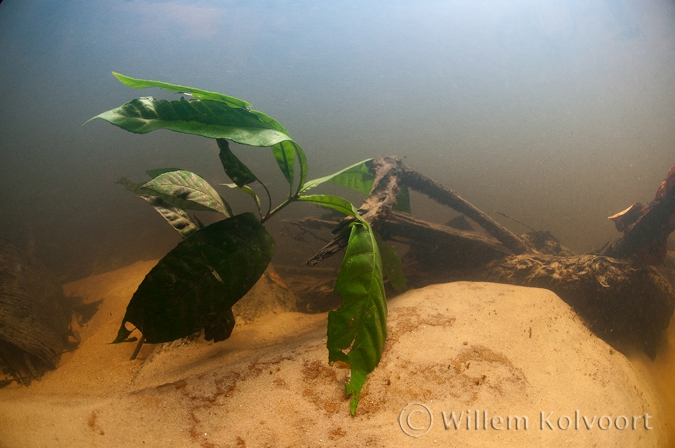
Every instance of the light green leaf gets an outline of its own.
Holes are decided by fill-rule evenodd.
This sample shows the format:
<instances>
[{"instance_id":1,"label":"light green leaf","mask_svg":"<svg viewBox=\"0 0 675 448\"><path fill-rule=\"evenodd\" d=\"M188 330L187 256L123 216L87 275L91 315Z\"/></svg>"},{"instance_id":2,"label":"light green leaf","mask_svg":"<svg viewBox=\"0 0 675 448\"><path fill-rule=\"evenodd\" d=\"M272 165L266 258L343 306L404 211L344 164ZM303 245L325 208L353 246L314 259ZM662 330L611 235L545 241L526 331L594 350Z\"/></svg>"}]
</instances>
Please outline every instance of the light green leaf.
<instances>
[{"instance_id":1,"label":"light green leaf","mask_svg":"<svg viewBox=\"0 0 675 448\"><path fill-rule=\"evenodd\" d=\"M370 162L374 159L367 159L346 168L333 174L306 182L301 192L302 193L323 183L328 182L354 189L368 196L372 188L374 177L370 169Z\"/></svg>"},{"instance_id":2,"label":"light green leaf","mask_svg":"<svg viewBox=\"0 0 675 448\"><path fill-rule=\"evenodd\" d=\"M199 135L210 138L225 138L241 144L256 146L271 146L290 138L286 130L274 119L260 112L229 106L226 102L194 99L187 101L183 98L175 101L169 101L147 97L141 97L98 115L87 121L100 118L128 131L143 134L159 129L166 129L178 132Z\"/></svg>"},{"instance_id":3,"label":"light green leaf","mask_svg":"<svg viewBox=\"0 0 675 448\"><path fill-rule=\"evenodd\" d=\"M297 199L304 202L310 202L322 206L334 209L346 215L360 218L355 208L350 202L340 197L332 195L307 195L305 196L299 196Z\"/></svg>"},{"instance_id":4,"label":"light green leaf","mask_svg":"<svg viewBox=\"0 0 675 448\"><path fill-rule=\"evenodd\" d=\"M134 78L114 72L111 73L121 82L126 85L133 88L148 88L157 87L169 91L179 93L186 93L191 95L195 98L225 102L231 107L238 108L250 109L251 104L243 100L216 92L213 92L200 89L157 81Z\"/></svg>"},{"instance_id":5,"label":"light green leaf","mask_svg":"<svg viewBox=\"0 0 675 448\"><path fill-rule=\"evenodd\" d=\"M267 268L274 251L275 242L252 213L246 213L214 223L198 231L180 243L155 266L145 278L131 299L114 343L129 341L130 330L126 328L125 323L130 323L142 332L148 343L169 342L189 335L204 328L206 340L218 341L228 338L235 323L231 308L256 282Z\"/></svg>"},{"instance_id":6,"label":"light green leaf","mask_svg":"<svg viewBox=\"0 0 675 448\"><path fill-rule=\"evenodd\" d=\"M140 193L152 195L161 197L170 204L185 209L219 212L227 217L232 216L232 212L229 206L210 185L202 178L194 173L184 170L163 173L143 185L139 191Z\"/></svg>"},{"instance_id":7,"label":"light green leaf","mask_svg":"<svg viewBox=\"0 0 675 448\"><path fill-rule=\"evenodd\" d=\"M336 284L335 289L343 297L343 304L338 310L329 312L328 318L327 343L329 354L329 362L341 361L350 365L351 371L350 381L346 386L346 392L351 395L350 410L354 415L360 397L360 393L369 373L375 369L381 358L387 331L386 326L387 307L382 275L382 263L373 232L369 225L363 221L351 223L351 232L347 249Z\"/></svg>"}]
</instances>

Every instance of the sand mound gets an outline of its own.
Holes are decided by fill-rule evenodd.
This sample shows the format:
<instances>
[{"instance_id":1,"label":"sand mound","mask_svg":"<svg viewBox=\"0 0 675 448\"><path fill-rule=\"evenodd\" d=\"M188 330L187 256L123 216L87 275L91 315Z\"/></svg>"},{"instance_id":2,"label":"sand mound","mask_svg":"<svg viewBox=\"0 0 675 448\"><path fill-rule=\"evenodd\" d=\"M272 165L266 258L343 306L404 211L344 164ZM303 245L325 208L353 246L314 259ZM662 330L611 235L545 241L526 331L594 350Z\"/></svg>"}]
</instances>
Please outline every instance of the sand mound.
<instances>
[{"instance_id":1,"label":"sand mound","mask_svg":"<svg viewBox=\"0 0 675 448\"><path fill-rule=\"evenodd\" d=\"M668 446L658 406L651 389L625 358L589 332L565 303L547 290L493 284L462 282L432 286L409 292L389 301L389 335L383 359L364 389L356 417L350 416L344 389L348 369L328 365L325 344L326 314L304 315L269 307L274 313L236 327L230 339L219 343L194 342L144 347L136 361L128 361L133 344L108 345L115 336L129 298L153 263L147 262L66 285L66 292L83 296L88 303L105 298L98 312L81 332L82 342L78 350L64 355L58 369L30 387L10 386L0 391L0 446L193 446L197 447L404 446L457 446L480 447L505 446Z\"/></svg>"}]
</instances>

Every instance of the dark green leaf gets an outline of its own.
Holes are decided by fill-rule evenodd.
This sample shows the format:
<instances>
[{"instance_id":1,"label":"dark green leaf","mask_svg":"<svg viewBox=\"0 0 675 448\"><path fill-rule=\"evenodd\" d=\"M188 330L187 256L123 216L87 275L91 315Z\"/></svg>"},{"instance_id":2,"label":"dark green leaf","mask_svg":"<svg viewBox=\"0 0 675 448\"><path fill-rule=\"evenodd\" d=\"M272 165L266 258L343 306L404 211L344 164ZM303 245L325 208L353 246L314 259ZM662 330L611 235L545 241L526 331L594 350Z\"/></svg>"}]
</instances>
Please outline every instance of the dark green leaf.
<instances>
[{"instance_id":1,"label":"dark green leaf","mask_svg":"<svg viewBox=\"0 0 675 448\"><path fill-rule=\"evenodd\" d=\"M302 148L297 143L293 142L298 160L300 171L300 180L297 187L296 194L297 196L304 187L308 170L308 166L305 154Z\"/></svg>"},{"instance_id":2,"label":"dark green leaf","mask_svg":"<svg viewBox=\"0 0 675 448\"><path fill-rule=\"evenodd\" d=\"M127 340L129 332L124 325L128 322L140 330L148 343L170 342L205 328L207 340L221 340L226 338L234 325L231 308L256 282L264 272L274 252L275 242L252 213L245 213L210 225L198 231L180 243L153 268L143 281L129 303L116 342Z\"/></svg>"},{"instance_id":3,"label":"dark green leaf","mask_svg":"<svg viewBox=\"0 0 675 448\"><path fill-rule=\"evenodd\" d=\"M370 163L373 159L367 159L328 176L306 182L301 192L303 193L325 182L329 182L356 190L367 196L370 192L372 188L374 177L370 169Z\"/></svg>"},{"instance_id":4,"label":"dark green leaf","mask_svg":"<svg viewBox=\"0 0 675 448\"><path fill-rule=\"evenodd\" d=\"M194 98L226 102L230 107L239 108L250 109L251 104L243 100L215 92L157 81L140 79L130 77L114 72L113 75L121 82L129 87L138 88L146 88L157 87L169 91L178 93L191 94Z\"/></svg>"},{"instance_id":5,"label":"dark green leaf","mask_svg":"<svg viewBox=\"0 0 675 448\"><path fill-rule=\"evenodd\" d=\"M400 258L392 246L382 240L379 234L375 232L375 235L382 262L383 273L389 281L392 287L399 292L403 292L407 290L407 280L404 275L402 263Z\"/></svg>"},{"instance_id":6,"label":"dark green leaf","mask_svg":"<svg viewBox=\"0 0 675 448\"><path fill-rule=\"evenodd\" d=\"M233 214L229 206L211 186L209 183L199 176L189 171L180 170L174 171L166 172L145 183L137 192L140 194L147 194L162 197L168 204L185 209L204 211L213 211L218 212L228 217Z\"/></svg>"},{"instance_id":7,"label":"dark green leaf","mask_svg":"<svg viewBox=\"0 0 675 448\"><path fill-rule=\"evenodd\" d=\"M354 414L359 401L360 393L369 373L373 371L380 361L386 337L386 323L387 307L382 276L382 264L374 235L369 225L362 221L353 223L347 249L336 284L335 289L343 297L343 304L338 310L329 312L328 318L327 343L329 354L329 362L342 361L350 365L351 369L350 381L346 386L347 393L351 394L350 411Z\"/></svg>"},{"instance_id":8,"label":"dark green leaf","mask_svg":"<svg viewBox=\"0 0 675 448\"><path fill-rule=\"evenodd\" d=\"M224 139L216 139L217 143L220 149L219 156L224 169L229 178L240 188L257 180L256 176L233 154L229 147L228 141Z\"/></svg>"},{"instance_id":9,"label":"dark green leaf","mask_svg":"<svg viewBox=\"0 0 675 448\"><path fill-rule=\"evenodd\" d=\"M395 211L399 211L410 214L413 212L411 212L410 197L408 188L406 185L402 185L396 199L397 201L396 205L394 208Z\"/></svg>"},{"instance_id":10,"label":"dark green leaf","mask_svg":"<svg viewBox=\"0 0 675 448\"><path fill-rule=\"evenodd\" d=\"M225 102L195 99L188 101L183 98L175 101L169 101L147 97L141 97L133 100L121 106L98 115L91 119L101 118L128 131L136 133L146 133L159 129L165 129L212 138L225 138L242 144L254 146L271 146L290 138L286 130L274 119L260 112L230 106Z\"/></svg>"},{"instance_id":11,"label":"dark green leaf","mask_svg":"<svg viewBox=\"0 0 675 448\"><path fill-rule=\"evenodd\" d=\"M271 149L277 163L284 176L289 184L289 189L292 190L294 179L295 147L288 139L271 146Z\"/></svg>"}]
</instances>

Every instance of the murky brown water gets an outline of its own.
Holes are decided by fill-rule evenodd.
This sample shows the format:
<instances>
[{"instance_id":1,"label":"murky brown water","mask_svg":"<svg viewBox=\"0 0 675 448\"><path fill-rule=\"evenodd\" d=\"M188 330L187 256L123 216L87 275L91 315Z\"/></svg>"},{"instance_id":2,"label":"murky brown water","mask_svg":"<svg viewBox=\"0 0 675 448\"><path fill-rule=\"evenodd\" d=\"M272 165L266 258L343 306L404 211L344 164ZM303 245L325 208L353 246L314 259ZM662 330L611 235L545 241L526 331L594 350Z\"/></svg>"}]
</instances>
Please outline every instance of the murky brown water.
<instances>
[{"instance_id":1,"label":"murky brown water","mask_svg":"<svg viewBox=\"0 0 675 448\"><path fill-rule=\"evenodd\" d=\"M0 236L33 253L65 282L165 255L180 239L150 207L113 182L123 176L141 181L147 169L174 166L194 171L213 183L228 182L219 165L216 144L213 140L161 131L139 137L98 120L81 127L87 119L138 96L151 95L174 99L178 96L153 90L132 90L115 81L110 71L218 91L242 98L280 121L307 153L311 178L322 176L370 156L399 155L412 167L448 186L517 233L527 230L496 212L502 212L538 230L549 230L566 246L578 252L592 251L619 235L606 217L638 201L648 203L675 160L675 5L665 0L630 1L392 2L340 2L328 4L301 1L227 2L163 2L121 1L80 3L6 0L0 4L0 192ZM269 186L276 200L283 199L284 181L267 149L232 147ZM269 225L280 246L276 261L299 265L316 247L301 247L286 238L282 219L316 212L298 204ZM673 329L655 361L644 363L671 402L675 403ZM443 223L453 214L413 195L413 213ZM239 213L251 207L249 197L227 197Z\"/></svg>"}]
</instances>

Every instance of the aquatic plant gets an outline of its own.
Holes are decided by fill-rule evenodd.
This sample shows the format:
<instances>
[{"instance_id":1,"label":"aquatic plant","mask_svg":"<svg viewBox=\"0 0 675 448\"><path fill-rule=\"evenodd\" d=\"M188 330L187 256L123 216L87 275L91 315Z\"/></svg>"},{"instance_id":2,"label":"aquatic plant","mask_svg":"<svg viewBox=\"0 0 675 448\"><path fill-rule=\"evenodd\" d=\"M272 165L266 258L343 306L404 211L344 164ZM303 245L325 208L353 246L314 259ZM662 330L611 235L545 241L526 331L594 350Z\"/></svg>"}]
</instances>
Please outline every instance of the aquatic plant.
<instances>
[{"instance_id":1,"label":"aquatic plant","mask_svg":"<svg viewBox=\"0 0 675 448\"><path fill-rule=\"evenodd\" d=\"M382 262L375 233L350 202L338 196L307 193L327 181L355 189L366 195L370 192L374 178L365 160L326 177L306 181L307 165L305 153L278 121L261 112L253 110L248 102L215 92L155 81L138 79L113 73L123 84L135 88L157 87L184 95L180 100L170 101L143 96L96 116L128 131L141 134L160 129L164 129L216 139L223 168L233 183L226 186L245 192L254 199L259 217L250 212L235 215L226 200L203 178L192 172L175 168L149 170L150 181L136 182L123 178L117 181L153 206L184 239L149 272L132 297L114 343L136 341L131 335L135 328L141 332L145 341L151 343L170 342L204 329L205 340L220 341L229 338L235 323L231 307L259 280L274 254L275 242L262 224L291 203L307 202L334 209L348 216L349 238L345 256L335 286L343 300L342 307L328 313L327 342L329 362L342 361L350 366L351 374L345 390L351 395L350 412L355 413L361 389L381 358L386 332L387 307L382 275ZM273 209L268 188L230 149L228 141L255 147L269 147L288 184L288 197ZM225 218L206 227L187 211L209 211L222 214ZM249 185L257 182L262 185L270 203L266 213L262 211L260 198Z\"/></svg>"}]
</instances>

